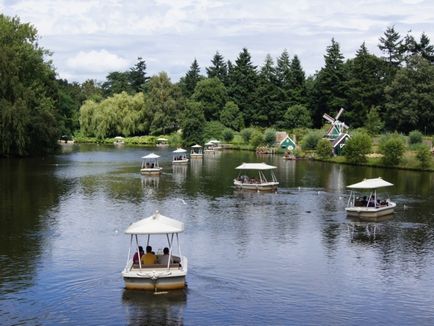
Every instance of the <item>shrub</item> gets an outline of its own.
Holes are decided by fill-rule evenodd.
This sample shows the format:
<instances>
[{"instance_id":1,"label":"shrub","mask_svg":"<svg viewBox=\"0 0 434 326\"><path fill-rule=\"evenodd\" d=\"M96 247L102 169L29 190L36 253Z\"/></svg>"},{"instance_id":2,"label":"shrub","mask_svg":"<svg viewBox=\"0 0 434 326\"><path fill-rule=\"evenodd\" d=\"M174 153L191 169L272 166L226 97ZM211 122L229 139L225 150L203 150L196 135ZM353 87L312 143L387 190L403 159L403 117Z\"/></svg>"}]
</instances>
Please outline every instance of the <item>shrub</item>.
<instances>
[{"instance_id":1,"label":"shrub","mask_svg":"<svg viewBox=\"0 0 434 326\"><path fill-rule=\"evenodd\" d=\"M421 144L423 140L423 135L420 131L416 130L409 132L409 134L408 141L409 145Z\"/></svg>"},{"instance_id":2,"label":"shrub","mask_svg":"<svg viewBox=\"0 0 434 326\"><path fill-rule=\"evenodd\" d=\"M234 134L232 130L228 128L227 128L223 130L223 139L225 142L229 142L233 140L234 136Z\"/></svg>"},{"instance_id":3,"label":"shrub","mask_svg":"<svg viewBox=\"0 0 434 326\"><path fill-rule=\"evenodd\" d=\"M274 146L276 139L276 131L277 130L269 128L271 129L266 129L264 133L264 141L266 145L270 146Z\"/></svg>"},{"instance_id":4,"label":"shrub","mask_svg":"<svg viewBox=\"0 0 434 326\"><path fill-rule=\"evenodd\" d=\"M419 161L422 168L426 168L430 166L432 161L431 154L429 147L426 145L422 144L418 146L416 153L416 157Z\"/></svg>"},{"instance_id":5,"label":"shrub","mask_svg":"<svg viewBox=\"0 0 434 326\"><path fill-rule=\"evenodd\" d=\"M318 131L311 131L304 136L301 142L301 146L303 150L314 150L316 147L319 141L322 137L322 133Z\"/></svg>"},{"instance_id":6,"label":"shrub","mask_svg":"<svg viewBox=\"0 0 434 326\"><path fill-rule=\"evenodd\" d=\"M347 140L345 145L343 149L343 154L348 162L353 163L363 163L367 161L366 155L370 153L372 146L372 140L370 136L369 136L367 132L356 132Z\"/></svg>"},{"instance_id":7,"label":"shrub","mask_svg":"<svg viewBox=\"0 0 434 326\"><path fill-rule=\"evenodd\" d=\"M383 163L386 165L397 165L401 162L405 149L405 142L401 136L396 133L395 134L391 134L384 136L380 139L380 151L383 155Z\"/></svg>"},{"instance_id":8,"label":"shrub","mask_svg":"<svg viewBox=\"0 0 434 326\"><path fill-rule=\"evenodd\" d=\"M251 128L246 128L242 130L241 129L240 134L241 136L244 142L244 143L248 144L251 138L253 132Z\"/></svg>"},{"instance_id":9,"label":"shrub","mask_svg":"<svg viewBox=\"0 0 434 326\"><path fill-rule=\"evenodd\" d=\"M208 121L210 122L206 122L204 129L203 135L203 139L206 141L210 141L209 140L214 138L218 140L222 139L223 135L223 130L226 128L221 122L217 121Z\"/></svg>"},{"instance_id":10,"label":"shrub","mask_svg":"<svg viewBox=\"0 0 434 326\"><path fill-rule=\"evenodd\" d=\"M324 159L329 158L332 156L333 152L333 147L331 143L328 139L320 139L317 144L316 149L316 153L320 159Z\"/></svg>"},{"instance_id":11,"label":"shrub","mask_svg":"<svg viewBox=\"0 0 434 326\"><path fill-rule=\"evenodd\" d=\"M254 131L250 139L250 144L254 147L256 148L257 147L263 143L263 137L262 133L258 131Z\"/></svg>"}]
</instances>

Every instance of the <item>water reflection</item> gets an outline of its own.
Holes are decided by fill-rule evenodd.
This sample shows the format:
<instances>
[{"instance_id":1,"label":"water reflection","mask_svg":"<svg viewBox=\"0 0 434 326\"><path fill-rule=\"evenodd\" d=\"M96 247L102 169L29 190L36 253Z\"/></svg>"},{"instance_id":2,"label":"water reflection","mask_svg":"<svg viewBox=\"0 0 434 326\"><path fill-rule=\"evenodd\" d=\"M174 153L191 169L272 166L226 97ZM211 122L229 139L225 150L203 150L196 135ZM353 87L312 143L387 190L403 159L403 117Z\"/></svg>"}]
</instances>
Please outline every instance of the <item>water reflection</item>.
<instances>
[{"instance_id":1,"label":"water reflection","mask_svg":"<svg viewBox=\"0 0 434 326\"><path fill-rule=\"evenodd\" d=\"M172 167L174 181L179 185L183 183L185 180L187 176L187 173L188 165L179 164L174 164Z\"/></svg>"},{"instance_id":2,"label":"water reflection","mask_svg":"<svg viewBox=\"0 0 434 326\"><path fill-rule=\"evenodd\" d=\"M156 193L158 189L160 181L160 176L141 176L141 181L143 189L145 195L151 195Z\"/></svg>"},{"instance_id":3,"label":"water reflection","mask_svg":"<svg viewBox=\"0 0 434 326\"><path fill-rule=\"evenodd\" d=\"M140 291L124 290L122 297L122 303L126 310L128 324L153 325L184 325L184 311L187 300L187 289L184 290L172 291L166 293L156 294Z\"/></svg>"}]
</instances>

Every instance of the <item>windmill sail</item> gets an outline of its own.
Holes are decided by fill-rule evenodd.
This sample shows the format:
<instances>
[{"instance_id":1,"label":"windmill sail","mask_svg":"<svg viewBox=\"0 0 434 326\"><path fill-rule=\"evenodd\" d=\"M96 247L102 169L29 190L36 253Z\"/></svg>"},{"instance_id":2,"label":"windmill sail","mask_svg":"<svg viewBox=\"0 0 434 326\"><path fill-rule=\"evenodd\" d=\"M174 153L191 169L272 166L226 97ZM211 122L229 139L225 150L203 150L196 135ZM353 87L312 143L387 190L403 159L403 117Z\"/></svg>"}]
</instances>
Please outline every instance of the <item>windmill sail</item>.
<instances>
[{"instance_id":1,"label":"windmill sail","mask_svg":"<svg viewBox=\"0 0 434 326\"><path fill-rule=\"evenodd\" d=\"M336 120L334 119L330 116L328 114L324 113L323 116L323 118L327 120L332 123Z\"/></svg>"}]
</instances>

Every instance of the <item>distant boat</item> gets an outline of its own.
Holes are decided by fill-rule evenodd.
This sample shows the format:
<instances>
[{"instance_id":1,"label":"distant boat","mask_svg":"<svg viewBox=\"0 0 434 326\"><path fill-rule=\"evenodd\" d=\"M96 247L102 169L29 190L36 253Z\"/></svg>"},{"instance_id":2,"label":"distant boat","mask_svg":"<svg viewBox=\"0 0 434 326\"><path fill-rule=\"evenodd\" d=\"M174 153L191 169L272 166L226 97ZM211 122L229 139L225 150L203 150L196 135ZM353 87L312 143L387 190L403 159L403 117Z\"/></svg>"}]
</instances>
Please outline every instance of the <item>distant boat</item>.
<instances>
[{"instance_id":1,"label":"distant boat","mask_svg":"<svg viewBox=\"0 0 434 326\"><path fill-rule=\"evenodd\" d=\"M181 255L181 249L179 241L179 233L184 232L184 223L179 221L162 215L157 211L153 215L133 223L126 229L125 233L130 235L130 243L127 263L122 273L126 289L159 291L181 289L185 287L186 283L185 279L188 271L188 261L186 257ZM167 240L168 256L164 257L162 252L156 254L157 263L148 265L144 265L139 258L135 263L133 252L139 252L139 236L142 236L144 241L149 245L151 238L157 237ZM176 238L177 249L173 247ZM160 264L164 259L168 263ZM175 250L178 256L172 255Z\"/></svg>"},{"instance_id":2,"label":"distant boat","mask_svg":"<svg viewBox=\"0 0 434 326\"><path fill-rule=\"evenodd\" d=\"M190 161L189 160L186 153L188 152L185 149L179 148L178 149L172 152L173 153L173 157L172 164L186 164Z\"/></svg>"},{"instance_id":3,"label":"distant boat","mask_svg":"<svg viewBox=\"0 0 434 326\"><path fill-rule=\"evenodd\" d=\"M114 142L112 142L116 145L123 145L124 143L124 138L121 136L117 136L115 137L114 138Z\"/></svg>"},{"instance_id":4,"label":"distant boat","mask_svg":"<svg viewBox=\"0 0 434 326\"><path fill-rule=\"evenodd\" d=\"M160 156L153 153L147 155L142 157L142 162L140 172L145 175L157 175L161 174L162 169L163 168L159 166L158 159Z\"/></svg>"},{"instance_id":5,"label":"distant boat","mask_svg":"<svg viewBox=\"0 0 434 326\"><path fill-rule=\"evenodd\" d=\"M393 214L396 206L395 202L390 201L390 199L380 199L377 195L377 189L385 187L393 186L393 184L386 181L381 178L373 178L371 179L367 179L355 184L347 186L351 191L346 208L345 209L349 217L356 217L361 219L374 220L389 215ZM366 192L368 195L361 197L359 192Z\"/></svg>"},{"instance_id":6,"label":"distant boat","mask_svg":"<svg viewBox=\"0 0 434 326\"><path fill-rule=\"evenodd\" d=\"M197 144L192 146L191 147L190 157L191 159L195 158L199 158L199 159L203 157L203 155L202 146Z\"/></svg>"},{"instance_id":7,"label":"distant boat","mask_svg":"<svg viewBox=\"0 0 434 326\"><path fill-rule=\"evenodd\" d=\"M279 183L277 180L273 171L277 167L269 165L265 163L245 163L235 168L240 171L238 177L234 181L234 185L236 188L249 190L264 191L272 191L277 190ZM250 171L257 171L257 176L253 177L243 173ZM265 171L268 171L269 178L267 179Z\"/></svg>"},{"instance_id":8,"label":"distant boat","mask_svg":"<svg viewBox=\"0 0 434 326\"><path fill-rule=\"evenodd\" d=\"M156 146L161 147L167 147L168 145L168 140L167 138L159 137L161 138L157 138L156 143L157 141Z\"/></svg>"}]
</instances>

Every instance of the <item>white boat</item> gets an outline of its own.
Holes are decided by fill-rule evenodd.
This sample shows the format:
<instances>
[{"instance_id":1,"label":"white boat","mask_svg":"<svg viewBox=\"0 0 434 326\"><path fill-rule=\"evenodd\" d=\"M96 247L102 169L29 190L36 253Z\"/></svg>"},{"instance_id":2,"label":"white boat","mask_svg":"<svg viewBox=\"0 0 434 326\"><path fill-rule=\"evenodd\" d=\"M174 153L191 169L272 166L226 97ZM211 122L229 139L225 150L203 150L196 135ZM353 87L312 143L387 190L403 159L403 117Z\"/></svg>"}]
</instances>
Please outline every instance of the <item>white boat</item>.
<instances>
[{"instance_id":1,"label":"white boat","mask_svg":"<svg viewBox=\"0 0 434 326\"><path fill-rule=\"evenodd\" d=\"M115 137L114 138L114 145L123 145L124 143L124 138L121 136L117 136Z\"/></svg>"},{"instance_id":2,"label":"white boat","mask_svg":"<svg viewBox=\"0 0 434 326\"><path fill-rule=\"evenodd\" d=\"M279 183L277 180L273 171L277 167L269 165L265 163L245 163L235 168L240 171L238 177L234 181L234 185L236 188L243 189L261 191L275 191L277 188ZM253 170L253 171L257 171L257 177L251 177L242 173ZM269 176L268 180L265 175L264 171L268 171Z\"/></svg>"},{"instance_id":3,"label":"white boat","mask_svg":"<svg viewBox=\"0 0 434 326\"><path fill-rule=\"evenodd\" d=\"M142 157L142 162L140 172L145 175L157 175L161 174L162 169L163 168L159 166L158 159L160 156L153 153L147 155Z\"/></svg>"},{"instance_id":4,"label":"white boat","mask_svg":"<svg viewBox=\"0 0 434 326\"><path fill-rule=\"evenodd\" d=\"M167 147L168 145L168 140L167 138L159 137L161 138L157 138L156 142L156 146L161 147Z\"/></svg>"},{"instance_id":5,"label":"white boat","mask_svg":"<svg viewBox=\"0 0 434 326\"><path fill-rule=\"evenodd\" d=\"M209 143L211 143L213 145L213 149L216 150L221 150L224 148L221 146L221 142L217 140L213 139L214 140L210 140Z\"/></svg>"},{"instance_id":6,"label":"white boat","mask_svg":"<svg viewBox=\"0 0 434 326\"><path fill-rule=\"evenodd\" d=\"M184 223L162 215L156 210L155 214L131 224L126 230L125 233L130 235L130 243L128 255L127 263L122 273L126 289L148 290L159 291L181 289L186 286L186 276L188 268L188 261L186 257L181 255L181 249L178 235L184 231ZM139 235L146 239L148 245L150 244L151 236L167 242L167 246L169 250L169 257L166 256L167 264L157 264L143 265L139 258L137 263L133 262L134 256L133 252L139 252ZM173 247L175 238L177 243L177 251L178 257L173 255ZM157 261L163 256L157 253ZM172 261L180 261L175 263Z\"/></svg>"},{"instance_id":7,"label":"white boat","mask_svg":"<svg viewBox=\"0 0 434 326\"><path fill-rule=\"evenodd\" d=\"M377 195L377 189L385 187L393 186L393 184L386 181L381 178L373 178L371 179L367 179L355 184L347 186L351 191L346 208L345 209L349 217L356 217L361 219L376 220L388 215L393 214L396 204L388 199L380 199ZM370 195L361 197L360 194L362 190Z\"/></svg>"},{"instance_id":8,"label":"white boat","mask_svg":"<svg viewBox=\"0 0 434 326\"><path fill-rule=\"evenodd\" d=\"M173 153L173 157L172 164L186 164L190 161L189 160L186 153L188 152L185 149L179 148L172 152Z\"/></svg>"},{"instance_id":9,"label":"white boat","mask_svg":"<svg viewBox=\"0 0 434 326\"><path fill-rule=\"evenodd\" d=\"M203 158L203 155L202 146L197 144L191 147L190 157L191 159L196 158Z\"/></svg>"},{"instance_id":10,"label":"white boat","mask_svg":"<svg viewBox=\"0 0 434 326\"><path fill-rule=\"evenodd\" d=\"M203 146L205 146L204 151L206 153L213 153L214 151L214 147L215 147L213 143L209 142L208 142Z\"/></svg>"}]
</instances>

